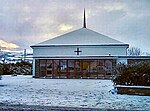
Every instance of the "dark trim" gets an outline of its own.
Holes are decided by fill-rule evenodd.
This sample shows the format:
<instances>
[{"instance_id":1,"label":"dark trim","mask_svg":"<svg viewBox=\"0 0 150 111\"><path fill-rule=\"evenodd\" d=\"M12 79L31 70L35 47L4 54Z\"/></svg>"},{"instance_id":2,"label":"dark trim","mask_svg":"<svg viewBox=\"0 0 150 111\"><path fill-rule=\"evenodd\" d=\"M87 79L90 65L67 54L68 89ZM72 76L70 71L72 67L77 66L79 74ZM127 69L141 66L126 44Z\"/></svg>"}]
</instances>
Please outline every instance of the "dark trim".
<instances>
[{"instance_id":1,"label":"dark trim","mask_svg":"<svg viewBox=\"0 0 150 111\"><path fill-rule=\"evenodd\" d=\"M123 59L129 59L127 60L132 59L150 59L150 56L54 56L52 57L48 56L42 57L44 56L39 56L35 57L32 58L38 59L36 58L40 59L46 59L44 58L51 59L120 59L118 58Z\"/></svg>"},{"instance_id":2,"label":"dark trim","mask_svg":"<svg viewBox=\"0 0 150 111\"><path fill-rule=\"evenodd\" d=\"M117 59L117 56L56 56L52 57L46 56L48 57L44 56L46 57L42 57L38 56L40 57L32 57L36 59L36 58L41 59L46 59L44 58L51 59Z\"/></svg>"},{"instance_id":3,"label":"dark trim","mask_svg":"<svg viewBox=\"0 0 150 111\"><path fill-rule=\"evenodd\" d=\"M122 58L131 59L150 59L150 56L118 56L118 58Z\"/></svg>"}]
</instances>

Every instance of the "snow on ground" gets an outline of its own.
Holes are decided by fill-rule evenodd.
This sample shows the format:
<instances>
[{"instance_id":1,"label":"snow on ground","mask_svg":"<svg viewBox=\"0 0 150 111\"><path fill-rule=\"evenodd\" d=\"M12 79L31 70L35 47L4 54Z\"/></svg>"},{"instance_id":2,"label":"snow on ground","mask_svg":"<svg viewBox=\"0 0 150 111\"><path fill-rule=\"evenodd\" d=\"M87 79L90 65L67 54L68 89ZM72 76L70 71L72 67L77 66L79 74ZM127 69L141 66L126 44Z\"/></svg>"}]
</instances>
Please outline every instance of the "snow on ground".
<instances>
[{"instance_id":1,"label":"snow on ground","mask_svg":"<svg viewBox=\"0 0 150 111\"><path fill-rule=\"evenodd\" d=\"M73 79L37 79L33 78L30 76L14 76L16 77L8 76L3 76L1 81L0 79L0 103L19 104L35 105L50 106L59 106L76 107L95 108L99 108L104 109L102 108L113 109L129 109L150 110L150 96L140 96L126 95L112 94L109 90L113 89L113 85L111 81L109 80L105 80Z\"/></svg>"}]
</instances>

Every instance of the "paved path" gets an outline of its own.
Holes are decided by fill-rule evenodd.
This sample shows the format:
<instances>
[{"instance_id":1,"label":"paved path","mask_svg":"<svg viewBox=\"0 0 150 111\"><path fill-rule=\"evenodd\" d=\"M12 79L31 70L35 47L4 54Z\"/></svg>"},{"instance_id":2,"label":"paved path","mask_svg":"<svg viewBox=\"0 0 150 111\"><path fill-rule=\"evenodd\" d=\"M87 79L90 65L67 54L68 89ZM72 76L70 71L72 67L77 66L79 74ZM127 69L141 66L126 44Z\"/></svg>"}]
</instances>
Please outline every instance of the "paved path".
<instances>
[{"instance_id":1,"label":"paved path","mask_svg":"<svg viewBox=\"0 0 150 111\"><path fill-rule=\"evenodd\" d=\"M147 111L145 110L132 110L116 109L106 109L90 108L85 108L69 107L64 107L50 106L46 106L30 105L12 105L8 104L0 103L0 111Z\"/></svg>"}]
</instances>

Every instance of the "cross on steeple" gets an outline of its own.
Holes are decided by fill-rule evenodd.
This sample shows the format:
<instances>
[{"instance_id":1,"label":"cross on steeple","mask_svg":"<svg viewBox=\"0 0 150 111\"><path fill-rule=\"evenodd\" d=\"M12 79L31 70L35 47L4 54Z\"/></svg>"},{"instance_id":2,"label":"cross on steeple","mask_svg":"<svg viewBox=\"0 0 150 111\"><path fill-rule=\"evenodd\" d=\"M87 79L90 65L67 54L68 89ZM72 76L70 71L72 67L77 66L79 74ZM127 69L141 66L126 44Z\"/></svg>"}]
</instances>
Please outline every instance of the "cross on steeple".
<instances>
[{"instance_id":1,"label":"cross on steeple","mask_svg":"<svg viewBox=\"0 0 150 111\"><path fill-rule=\"evenodd\" d=\"M78 47L76 51L73 51L77 53L78 56L80 53L81 52L83 52L79 50L79 49Z\"/></svg>"}]
</instances>

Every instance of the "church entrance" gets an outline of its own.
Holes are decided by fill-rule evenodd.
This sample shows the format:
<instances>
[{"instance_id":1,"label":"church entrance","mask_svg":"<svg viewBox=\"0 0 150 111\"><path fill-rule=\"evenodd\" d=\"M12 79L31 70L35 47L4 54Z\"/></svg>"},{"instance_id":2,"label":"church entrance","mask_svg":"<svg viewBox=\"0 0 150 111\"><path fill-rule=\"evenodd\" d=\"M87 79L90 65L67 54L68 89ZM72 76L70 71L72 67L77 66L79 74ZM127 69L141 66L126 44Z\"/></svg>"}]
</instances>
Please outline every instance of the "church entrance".
<instances>
[{"instance_id":1,"label":"church entrance","mask_svg":"<svg viewBox=\"0 0 150 111\"><path fill-rule=\"evenodd\" d=\"M110 60L92 59L71 59L73 60L67 59L60 59L56 60L50 59L47 59L43 60L39 60L39 71L36 67L37 72L39 73L39 77L43 77L58 78L110 78L112 73L112 67L114 63L115 65L115 61L110 59Z\"/></svg>"}]
</instances>

